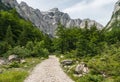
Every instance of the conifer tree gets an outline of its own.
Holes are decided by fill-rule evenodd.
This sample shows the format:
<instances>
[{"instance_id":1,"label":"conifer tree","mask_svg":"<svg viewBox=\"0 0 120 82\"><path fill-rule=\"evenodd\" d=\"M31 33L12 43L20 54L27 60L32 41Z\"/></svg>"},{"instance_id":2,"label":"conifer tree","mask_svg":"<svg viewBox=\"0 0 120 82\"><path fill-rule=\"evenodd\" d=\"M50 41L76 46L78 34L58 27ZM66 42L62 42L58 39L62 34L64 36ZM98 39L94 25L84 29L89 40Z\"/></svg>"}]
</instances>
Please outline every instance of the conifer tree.
<instances>
[{"instance_id":1,"label":"conifer tree","mask_svg":"<svg viewBox=\"0 0 120 82\"><path fill-rule=\"evenodd\" d=\"M12 46L14 45L13 34L11 28L11 26L9 25L6 32L5 41L6 43Z\"/></svg>"}]
</instances>

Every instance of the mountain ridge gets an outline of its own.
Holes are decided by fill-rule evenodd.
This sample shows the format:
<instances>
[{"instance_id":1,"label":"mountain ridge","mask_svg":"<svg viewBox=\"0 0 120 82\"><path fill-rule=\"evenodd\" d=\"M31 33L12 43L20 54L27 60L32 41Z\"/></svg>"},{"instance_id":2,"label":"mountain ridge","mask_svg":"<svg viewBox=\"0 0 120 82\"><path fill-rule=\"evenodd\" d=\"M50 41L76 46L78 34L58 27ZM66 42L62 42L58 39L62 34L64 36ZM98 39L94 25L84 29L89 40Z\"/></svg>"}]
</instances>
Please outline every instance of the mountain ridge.
<instances>
[{"instance_id":1,"label":"mountain ridge","mask_svg":"<svg viewBox=\"0 0 120 82\"><path fill-rule=\"evenodd\" d=\"M66 13L64 13L60 11L59 10L58 8L54 8L49 10L50 11L43 11L45 12L38 10L40 9L35 9L29 6L24 2L21 2L19 5L16 0L10 0L12 1L6 0L2 0L3 3L7 6L9 6L13 8L16 8L17 12L21 15L20 16L27 20L31 21L33 24L34 25L40 29L42 32L43 30L43 33L49 34L51 36L55 36L55 32L58 26L58 23L61 22L61 24L68 28L71 27L75 27L84 28L85 26L85 24L86 20L88 24L88 28L89 28L94 24L96 25L98 29L102 29L103 27L102 25L95 21L94 20L86 19L80 20L82 19L71 19L69 15Z\"/></svg>"}]
</instances>

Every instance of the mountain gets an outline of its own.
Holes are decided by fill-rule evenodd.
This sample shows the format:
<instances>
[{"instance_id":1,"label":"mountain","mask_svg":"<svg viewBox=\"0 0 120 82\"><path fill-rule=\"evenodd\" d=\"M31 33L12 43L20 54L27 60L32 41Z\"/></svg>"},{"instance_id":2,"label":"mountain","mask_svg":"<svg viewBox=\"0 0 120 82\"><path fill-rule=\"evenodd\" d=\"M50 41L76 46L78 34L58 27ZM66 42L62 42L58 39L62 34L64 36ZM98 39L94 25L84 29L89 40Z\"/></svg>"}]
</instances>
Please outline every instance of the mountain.
<instances>
[{"instance_id":1,"label":"mountain","mask_svg":"<svg viewBox=\"0 0 120 82\"><path fill-rule=\"evenodd\" d=\"M6 6L0 1L0 10L6 10L11 9Z\"/></svg>"},{"instance_id":2,"label":"mountain","mask_svg":"<svg viewBox=\"0 0 120 82\"><path fill-rule=\"evenodd\" d=\"M43 11L45 12L38 10L40 9L34 9L26 4L25 2L21 2L19 5L16 0L2 0L2 1L5 5L9 7L16 8L17 12L21 15L20 16L27 20L31 21L33 24L34 25L38 27L39 29L45 33L51 35L49 36L54 36L55 34L56 29L59 22L66 27L77 27L84 28L85 26L86 20L88 24L88 27L90 27L94 24L96 25L98 29L102 29L103 27L102 25L97 22L93 20L87 19L82 20L80 19L71 19L69 15L66 13L60 12L58 8L54 8L49 10L50 11Z\"/></svg>"},{"instance_id":3,"label":"mountain","mask_svg":"<svg viewBox=\"0 0 120 82\"><path fill-rule=\"evenodd\" d=\"M118 0L115 5L115 6L111 19L107 25L106 28L109 29L115 27L120 27L120 0Z\"/></svg>"}]
</instances>

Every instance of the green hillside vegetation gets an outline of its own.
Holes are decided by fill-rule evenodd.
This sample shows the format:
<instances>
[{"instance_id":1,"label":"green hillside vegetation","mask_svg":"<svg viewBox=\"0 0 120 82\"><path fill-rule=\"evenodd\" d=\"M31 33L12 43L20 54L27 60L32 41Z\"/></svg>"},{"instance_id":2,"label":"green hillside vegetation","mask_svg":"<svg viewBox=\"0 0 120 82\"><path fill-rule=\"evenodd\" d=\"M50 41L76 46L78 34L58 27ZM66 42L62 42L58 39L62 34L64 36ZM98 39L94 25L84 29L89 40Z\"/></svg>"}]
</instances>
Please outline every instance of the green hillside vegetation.
<instances>
[{"instance_id":1,"label":"green hillside vegetation","mask_svg":"<svg viewBox=\"0 0 120 82\"><path fill-rule=\"evenodd\" d=\"M16 10L12 9L13 10L5 11L0 11L0 55L3 56L7 56L12 54L16 54L23 57L36 56L46 56L46 53L48 56L48 48L50 48L48 44L50 44L49 41L49 37L41 32L40 31L39 29L33 26L30 22L26 21L21 18L20 17L16 12ZM48 42L45 41L47 40Z\"/></svg>"},{"instance_id":2,"label":"green hillside vegetation","mask_svg":"<svg viewBox=\"0 0 120 82\"><path fill-rule=\"evenodd\" d=\"M98 30L94 24L89 30L87 27L87 21L86 24L85 28L68 28L70 29L66 28L60 24L59 25L58 31L57 33L58 37L53 39L54 48L55 52L57 52L62 55L64 55L64 59L72 59L76 61L83 62L85 62L90 69L90 73L82 77L76 77L72 74L74 74L74 69L71 69L71 71L67 72L76 82L119 82L120 80L120 76L119 78L120 70L119 72L120 66L120 32L120 28L116 26L117 27L110 27L113 28L111 31L104 30ZM102 76L103 72L104 73L106 77Z\"/></svg>"},{"instance_id":3,"label":"green hillside vegetation","mask_svg":"<svg viewBox=\"0 0 120 82\"><path fill-rule=\"evenodd\" d=\"M18 14L15 9L10 9L5 6L1 3L0 4L0 39L0 58L9 58L7 57L14 54L19 56L18 57L21 59L23 59L27 62L23 63L20 63L16 61L10 63L5 65L0 65L0 82L23 82L26 77L27 76L29 75L29 71L37 64L40 63L41 60L47 58L49 54L49 51L51 51L50 47L51 43L51 40L48 35L43 34L39 29L32 25L32 23L28 21L26 21L18 15ZM2 73L1 71L2 69Z\"/></svg>"}]
</instances>

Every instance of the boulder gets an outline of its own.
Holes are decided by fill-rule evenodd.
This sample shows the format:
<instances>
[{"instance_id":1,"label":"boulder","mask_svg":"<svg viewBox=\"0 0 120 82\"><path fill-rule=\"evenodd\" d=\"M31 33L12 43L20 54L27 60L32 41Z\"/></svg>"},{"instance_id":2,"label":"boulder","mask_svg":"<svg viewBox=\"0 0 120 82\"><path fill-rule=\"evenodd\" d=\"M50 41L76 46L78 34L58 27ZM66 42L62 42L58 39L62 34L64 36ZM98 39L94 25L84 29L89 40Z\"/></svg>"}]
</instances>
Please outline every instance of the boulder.
<instances>
[{"instance_id":1,"label":"boulder","mask_svg":"<svg viewBox=\"0 0 120 82\"><path fill-rule=\"evenodd\" d=\"M77 65L75 69L75 72L78 74L85 74L89 72L89 70L87 66L83 61L82 63Z\"/></svg>"},{"instance_id":2,"label":"boulder","mask_svg":"<svg viewBox=\"0 0 120 82\"><path fill-rule=\"evenodd\" d=\"M11 61L9 62L14 61L20 61L18 57L19 56L12 54L14 55L10 55L8 58L8 61Z\"/></svg>"},{"instance_id":3,"label":"boulder","mask_svg":"<svg viewBox=\"0 0 120 82\"><path fill-rule=\"evenodd\" d=\"M2 58L0 60L0 65L2 65L6 64L6 60Z\"/></svg>"},{"instance_id":4,"label":"boulder","mask_svg":"<svg viewBox=\"0 0 120 82\"><path fill-rule=\"evenodd\" d=\"M62 65L72 65L73 64L73 60L64 60L60 63L62 63Z\"/></svg>"}]
</instances>

